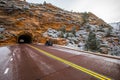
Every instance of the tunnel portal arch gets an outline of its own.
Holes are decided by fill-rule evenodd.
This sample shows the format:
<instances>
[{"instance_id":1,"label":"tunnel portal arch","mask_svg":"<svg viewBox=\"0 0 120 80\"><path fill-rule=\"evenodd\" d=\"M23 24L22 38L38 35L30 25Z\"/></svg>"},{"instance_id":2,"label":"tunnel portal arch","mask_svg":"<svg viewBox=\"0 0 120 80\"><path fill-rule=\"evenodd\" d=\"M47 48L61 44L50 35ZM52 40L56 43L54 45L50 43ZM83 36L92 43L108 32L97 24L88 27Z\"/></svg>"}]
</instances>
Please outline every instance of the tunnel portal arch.
<instances>
[{"instance_id":1,"label":"tunnel portal arch","mask_svg":"<svg viewBox=\"0 0 120 80\"><path fill-rule=\"evenodd\" d=\"M22 44L23 43L27 43L28 44L32 43L33 39L33 37L31 33L27 33L23 32L24 33L20 33L17 38L17 43Z\"/></svg>"}]
</instances>

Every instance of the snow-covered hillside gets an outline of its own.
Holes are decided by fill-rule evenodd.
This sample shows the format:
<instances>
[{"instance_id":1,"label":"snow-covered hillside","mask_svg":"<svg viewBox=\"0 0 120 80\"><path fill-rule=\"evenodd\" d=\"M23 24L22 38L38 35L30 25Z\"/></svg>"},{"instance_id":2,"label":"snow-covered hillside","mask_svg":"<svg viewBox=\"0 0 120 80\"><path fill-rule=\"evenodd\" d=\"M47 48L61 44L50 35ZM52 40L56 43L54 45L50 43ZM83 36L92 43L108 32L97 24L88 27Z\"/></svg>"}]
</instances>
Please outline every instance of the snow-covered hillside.
<instances>
[{"instance_id":1,"label":"snow-covered hillside","mask_svg":"<svg viewBox=\"0 0 120 80\"><path fill-rule=\"evenodd\" d=\"M96 48L96 51L102 52L101 53L113 55L120 56L120 38L119 27L118 30L114 29L114 31L111 27L112 30L109 29L111 28L107 28L102 26L87 24L84 26L79 28L81 29L77 30L76 30L74 26L71 30L72 31L67 31L65 26L62 27L58 30L52 29L54 28L50 28L45 32L43 33L43 37L45 37L49 39L51 39L56 42L54 43L57 44L62 43L62 45L69 47L70 47L81 50L85 50L89 51L87 50L93 51L91 50L90 50L91 44L93 47L93 45L99 48ZM118 27L120 26L115 26ZM95 34L95 38L94 36ZM89 45L90 43L90 47ZM97 45L94 45L95 44Z\"/></svg>"},{"instance_id":2,"label":"snow-covered hillside","mask_svg":"<svg viewBox=\"0 0 120 80\"><path fill-rule=\"evenodd\" d=\"M120 30L120 22L115 22L117 23L110 23L110 24L114 29L119 30Z\"/></svg>"}]
</instances>

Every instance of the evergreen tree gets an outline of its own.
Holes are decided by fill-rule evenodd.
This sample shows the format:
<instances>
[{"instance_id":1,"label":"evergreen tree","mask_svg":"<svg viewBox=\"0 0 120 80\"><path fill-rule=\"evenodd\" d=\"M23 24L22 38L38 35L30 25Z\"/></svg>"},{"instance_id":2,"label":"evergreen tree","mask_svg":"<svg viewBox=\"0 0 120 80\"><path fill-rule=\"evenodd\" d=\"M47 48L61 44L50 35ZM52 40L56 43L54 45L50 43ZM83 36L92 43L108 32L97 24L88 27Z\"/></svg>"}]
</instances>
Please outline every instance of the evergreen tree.
<instances>
[{"instance_id":1,"label":"evergreen tree","mask_svg":"<svg viewBox=\"0 0 120 80\"><path fill-rule=\"evenodd\" d=\"M111 27L109 28L108 29L106 36L107 37L111 37L112 29Z\"/></svg>"},{"instance_id":2,"label":"evergreen tree","mask_svg":"<svg viewBox=\"0 0 120 80\"><path fill-rule=\"evenodd\" d=\"M82 16L83 21L83 25L84 25L88 22L89 14L86 12L84 12Z\"/></svg>"},{"instance_id":3,"label":"evergreen tree","mask_svg":"<svg viewBox=\"0 0 120 80\"><path fill-rule=\"evenodd\" d=\"M66 26L65 25L61 27L60 30L61 31L64 33L66 33Z\"/></svg>"},{"instance_id":4,"label":"evergreen tree","mask_svg":"<svg viewBox=\"0 0 120 80\"><path fill-rule=\"evenodd\" d=\"M63 38L64 38L64 33L62 31L60 37Z\"/></svg>"},{"instance_id":5,"label":"evergreen tree","mask_svg":"<svg viewBox=\"0 0 120 80\"><path fill-rule=\"evenodd\" d=\"M0 39L3 39L4 37L4 35L0 34Z\"/></svg>"},{"instance_id":6,"label":"evergreen tree","mask_svg":"<svg viewBox=\"0 0 120 80\"><path fill-rule=\"evenodd\" d=\"M69 36L69 33L66 33L65 39L66 37L66 40Z\"/></svg>"},{"instance_id":7,"label":"evergreen tree","mask_svg":"<svg viewBox=\"0 0 120 80\"><path fill-rule=\"evenodd\" d=\"M100 43L99 42L96 37L96 34L95 33L91 31L89 34L88 39L86 43L86 46L88 50L94 51L98 51Z\"/></svg>"},{"instance_id":8,"label":"evergreen tree","mask_svg":"<svg viewBox=\"0 0 120 80\"><path fill-rule=\"evenodd\" d=\"M75 37L73 33L69 33L69 37Z\"/></svg>"},{"instance_id":9,"label":"evergreen tree","mask_svg":"<svg viewBox=\"0 0 120 80\"><path fill-rule=\"evenodd\" d=\"M72 27L71 31L75 36L76 31L76 27L74 27L76 26Z\"/></svg>"},{"instance_id":10,"label":"evergreen tree","mask_svg":"<svg viewBox=\"0 0 120 80\"><path fill-rule=\"evenodd\" d=\"M111 55L113 55L120 56L120 47L116 45L113 45L115 46L111 48Z\"/></svg>"},{"instance_id":11,"label":"evergreen tree","mask_svg":"<svg viewBox=\"0 0 120 80\"><path fill-rule=\"evenodd\" d=\"M45 0L43 4L46 5L47 4Z\"/></svg>"}]
</instances>

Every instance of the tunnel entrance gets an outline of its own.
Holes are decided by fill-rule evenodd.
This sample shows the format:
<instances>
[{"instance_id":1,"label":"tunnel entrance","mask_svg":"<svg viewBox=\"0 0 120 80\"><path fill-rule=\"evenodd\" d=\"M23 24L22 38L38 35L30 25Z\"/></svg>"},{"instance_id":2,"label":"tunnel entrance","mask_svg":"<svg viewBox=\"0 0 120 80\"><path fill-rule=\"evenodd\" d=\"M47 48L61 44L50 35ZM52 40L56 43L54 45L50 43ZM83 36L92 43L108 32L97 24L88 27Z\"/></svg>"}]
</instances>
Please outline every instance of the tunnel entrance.
<instances>
[{"instance_id":1,"label":"tunnel entrance","mask_svg":"<svg viewBox=\"0 0 120 80\"><path fill-rule=\"evenodd\" d=\"M28 44L32 43L32 36L27 34L23 34L23 35L18 36L18 43L20 44L24 43L28 43Z\"/></svg>"}]
</instances>

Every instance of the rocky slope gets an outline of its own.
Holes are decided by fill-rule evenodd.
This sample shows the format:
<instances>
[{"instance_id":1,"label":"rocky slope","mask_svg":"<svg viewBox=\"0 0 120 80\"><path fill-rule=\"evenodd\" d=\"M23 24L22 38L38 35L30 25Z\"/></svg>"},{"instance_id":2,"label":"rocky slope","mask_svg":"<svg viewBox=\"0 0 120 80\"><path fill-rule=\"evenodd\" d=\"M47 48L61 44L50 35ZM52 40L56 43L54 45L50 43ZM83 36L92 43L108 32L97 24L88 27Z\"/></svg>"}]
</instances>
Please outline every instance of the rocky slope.
<instances>
[{"instance_id":1,"label":"rocky slope","mask_svg":"<svg viewBox=\"0 0 120 80\"><path fill-rule=\"evenodd\" d=\"M46 40L50 38L51 39L54 41L52 42L56 44L67 45L75 44L77 45L79 44L84 45L86 40L88 37L90 31L94 31L97 36L97 39L102 40L102 42L106 42L107 41L109 37L106 37L107 33L111 27L110 25L105 22L101 19L97 17L97 16L90 12L78 13L74 12L70 12L57 7L49 3L38 4L28 3L24 1L16 0L0 0L0 45L4 45L10 43L18 43L19 37L20 36L24 34L31 36L32 43L38 43L40 42L45 43Z\"/></svg>"},{"instance_id":2,"label":"rocky slope","mask_svg":"<svg viewBox=\"0 0 120 80\"><path fill-rule=\"evenodd\" d=\"M112 23L108 24L110 25L116 30L120 30L120 22L114 22L116 23Z\"/></svg>"}]
</instances>

